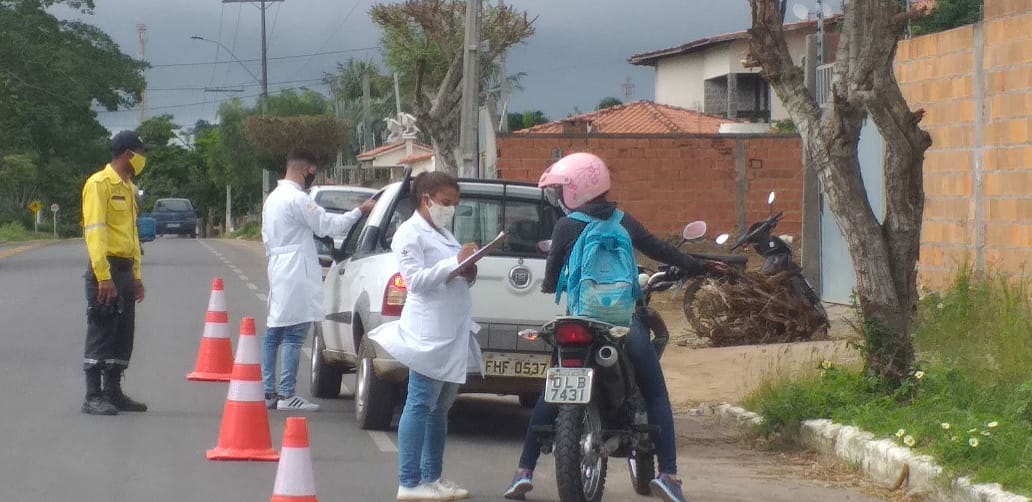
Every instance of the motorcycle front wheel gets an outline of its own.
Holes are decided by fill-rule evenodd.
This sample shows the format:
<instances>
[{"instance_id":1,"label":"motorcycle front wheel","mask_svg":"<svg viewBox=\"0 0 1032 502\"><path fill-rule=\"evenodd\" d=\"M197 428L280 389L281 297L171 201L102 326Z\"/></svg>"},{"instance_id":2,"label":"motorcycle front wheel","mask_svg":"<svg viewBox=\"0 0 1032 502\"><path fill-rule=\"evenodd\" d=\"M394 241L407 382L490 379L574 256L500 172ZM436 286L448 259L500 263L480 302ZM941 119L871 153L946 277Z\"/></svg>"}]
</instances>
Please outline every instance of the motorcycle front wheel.
<instances>
[{"instance_id":1,"label":"motorcycle front wheel","mask_svg":"<svg viewBox=\"0 0 1032 502\"><path fill-rule=\"evenodd\" d=\"M596 404L590 403L586 405L573 405L561 406L555 424L555 434L554 453L558 493L561 502L600 502L603 495L608 460L603 448L603 427L599 411Z\"/></svg>"}]
</instances>

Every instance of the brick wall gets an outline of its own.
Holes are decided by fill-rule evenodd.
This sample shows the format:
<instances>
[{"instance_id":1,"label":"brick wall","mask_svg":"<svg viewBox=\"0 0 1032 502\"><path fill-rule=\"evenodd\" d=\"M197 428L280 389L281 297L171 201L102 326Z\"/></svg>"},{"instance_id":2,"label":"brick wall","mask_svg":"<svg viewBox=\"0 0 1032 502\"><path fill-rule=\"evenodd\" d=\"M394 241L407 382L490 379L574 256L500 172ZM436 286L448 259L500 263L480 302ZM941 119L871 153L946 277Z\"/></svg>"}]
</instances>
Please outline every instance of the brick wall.
<instances>
[{"instance_id":1,"label":"brick wall","mask_svg":"<svg viewBox=\"0 0 1032 502\"><path fill-rule=\"evenodd\" d=\"M924 167L926 202L920 263L920 281L931 288L947 286L959 266L965 264L977 270L1021 271L1023 265L1032 265L1032 236L1028 230L1032 220L1032 30L1032 0L986 0L984 22L901 42L897 52L896 75L911 107L927 110L922 124L934 139L926 155Z\"/></svg>"},{"instance_id":2,"label":"brick wall","mask_svg":"<svg viewBox=\"0 0 1032 502\"><path fill-rule=\"evenodd\" d=\"M606 161L612 174L614 186L610 197L659 235L677 234L686 223L700 219L708 222L710 238L724 232L737 233L742 222L753 222L767 215L766 198L770 191L777 191L777 209L785 211L785 217L777 232L799 237L801 225L802 189L801 142L797 136L730 136L708 135L658 136L604 135L586 136L514 135L498 137L498 170L500 179L537 181L540 175L554 160L553 156L585 151L598 155ZM740 171L744 174L745 191L738 189Z\"/></svg>"}]
</instances>

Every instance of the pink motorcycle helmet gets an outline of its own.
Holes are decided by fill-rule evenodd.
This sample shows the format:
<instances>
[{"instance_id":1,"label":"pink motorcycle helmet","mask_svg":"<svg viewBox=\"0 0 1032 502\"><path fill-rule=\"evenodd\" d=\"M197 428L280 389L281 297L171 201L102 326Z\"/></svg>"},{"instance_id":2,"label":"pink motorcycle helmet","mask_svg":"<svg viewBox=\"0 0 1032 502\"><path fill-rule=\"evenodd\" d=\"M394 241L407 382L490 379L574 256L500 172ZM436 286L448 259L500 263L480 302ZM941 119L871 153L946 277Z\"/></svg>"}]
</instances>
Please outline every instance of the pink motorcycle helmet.
<instances>
[{"instance_id":1,"label":"pink motorcycle helmet","mask_svg":"<svg viewBox=\"0 0 1032 502\"><path fill-rule=\"evenodd\" d=\"M568 155L560 159L550 166L541 176L538 183L539 188L548 189L554 187L561 189L561 203L570 210L576 210L588 202L610 191L611 187L611 179L609 171L603 160L597 156L586 152L581 152Z\"/></svg>"}]
</instances>

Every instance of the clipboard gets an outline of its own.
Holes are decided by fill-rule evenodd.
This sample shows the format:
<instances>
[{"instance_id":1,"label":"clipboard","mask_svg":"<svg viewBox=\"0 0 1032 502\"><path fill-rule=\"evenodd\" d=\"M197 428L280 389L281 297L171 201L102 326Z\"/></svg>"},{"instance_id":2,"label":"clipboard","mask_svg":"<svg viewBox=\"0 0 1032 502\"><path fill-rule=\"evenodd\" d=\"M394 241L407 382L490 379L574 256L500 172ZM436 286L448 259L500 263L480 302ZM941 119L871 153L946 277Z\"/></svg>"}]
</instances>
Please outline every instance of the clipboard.
<instances>
[{"instance_id":1,"label":"clipboard","mask_svg":"<svg viewBox=\"0 0 1032 502\"><path fill-rule=\"evenodd\" d=\"M460 275L466 269L502 245L507 235L504 231L500 231L496 238L487 244L480 248L473 254L461 262L458 267L447 276L447 280L449 281Z\"/></svg>"}]
</instances>

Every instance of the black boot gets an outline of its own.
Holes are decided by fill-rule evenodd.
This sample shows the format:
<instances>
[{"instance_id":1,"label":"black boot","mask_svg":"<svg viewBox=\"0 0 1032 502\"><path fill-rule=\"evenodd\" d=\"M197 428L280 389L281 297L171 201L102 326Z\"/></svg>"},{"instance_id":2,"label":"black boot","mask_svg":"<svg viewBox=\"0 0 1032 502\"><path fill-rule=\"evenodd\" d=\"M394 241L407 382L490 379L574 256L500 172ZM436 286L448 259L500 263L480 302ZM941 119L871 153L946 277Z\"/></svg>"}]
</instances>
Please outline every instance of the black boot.
<instances>
[{"instance_id":1,"label":"black boot","mask_svg":"<svg viewBox=\"0 0 1032 502\"><path fill-rule=\"evenodd\" d=\"M118 411L140 412L144 412L148 409L146 404L131 399L122 392L121 383L123 369L119 368L113 368L104 370L104 394L109 401L116 407Z\"/></svg>"},{"instance_id":2,"label":"black boot","mask_svg":"<svg viewBox=\"0 0 1032 502\"><path fill-rule=\"evenodd\" d=\"M102 372L100 368L90 368L85 370L86 380L86 396L81 408L82 413L98 415L118 415L118 408L110 402L102 391Z\"/></svg>"}]
</instances>

